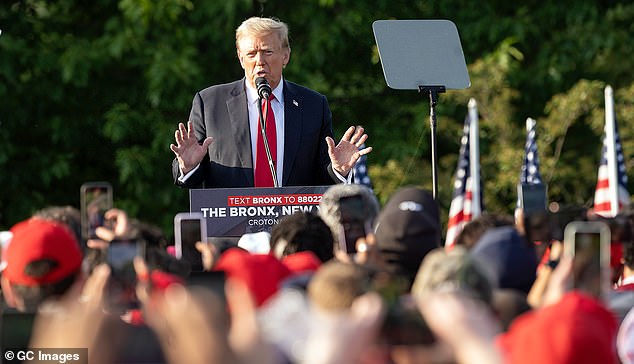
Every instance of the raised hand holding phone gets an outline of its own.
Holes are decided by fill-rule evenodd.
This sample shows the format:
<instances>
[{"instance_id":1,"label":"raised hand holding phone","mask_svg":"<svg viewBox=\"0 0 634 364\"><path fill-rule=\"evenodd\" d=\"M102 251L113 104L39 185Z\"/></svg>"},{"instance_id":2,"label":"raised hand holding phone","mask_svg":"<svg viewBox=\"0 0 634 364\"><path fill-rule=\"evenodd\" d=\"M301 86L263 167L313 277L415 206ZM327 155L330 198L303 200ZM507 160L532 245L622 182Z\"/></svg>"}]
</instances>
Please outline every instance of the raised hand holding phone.
<instances>
[{"instance_id":1,"label":"raised hand holding phone","mask_svg":"<svg viewBox=\"0 0 634 364\"><path fill-rule=\"evenodd\" d=\"M175 249L176 257L189 263L192 271L202 271L204 270L201 252L195 247L198 242L206 243L207 239L206 226L206 221L201 213L177 213L174 219Z\"/></svg>"},{"instance_id":2,"label":"raised hand holding phone","mask_svg":"<svg viewBox=\"0 0 634 364\"><path fill-rule=\"evenodd\" d=\"M113 208L105 212L104 216L106 221L108 222L107 226L99 226L95 228L95 237L88 240L87 243L88 247L95 249L107 249L111 241L118 240L129 240L135 234L131 229L130 219L125 211Z\"/></svg>"},{"instance_id":3,"label":"raised hand holding phone","mask_svg":"<svg viewBox=\"0 0 634 364\"><path fill-rule=\"evenodd\" d=\"M370 228L365 221L363 200L361 195L355 195L351 196L343 197L339 200L339 216L341 228L339 239L340 250L350 255L357 253L357 241L362 238L366 238L367 234L370 230Z\"/></svg>"},{"instance_id":4,"label":"raised hand holding phone","mask_svg":"<svg viewBox=\"0 0 634 364\"><path fill-rule=\"evenodd\" d=\"M104 226L106 222L105 213L113 207L113 196L111 183L105 182L85 182L80 188L80 207L81 217L82 237L87 240L97 238L96 229L101 226Z\"/></svg>"},{"instance_id":5,"label":"raised hand holding phone","mask_svg":"<svg viewBox=\"0 0 634 364\"><path fill-rule=\"evenodd\" d=\"M145 253L145 243L141 241L129 240L115 240L109 242L107 257L107 263L111 270L111 275L108 287L108 302L114 310L124 310L138 306L138 300L136 296L136 282L137 282L134 264L135 257L144 257Z\"/></svg>"},{"instance_id":6,"label":"raised hand holding phone","mask_svg":"<svg viewBox=\"0 0 634 364\"><path fill-rule=\"evenodd\" d=\"M610 249L611 233L608 225L603 222L597 221L573 221L566 226L564 233L564 250L566 255L573 258L572 273L572 288L581 290L599 299L605 298L610 288Z\"/></svg>"}]
</instances>

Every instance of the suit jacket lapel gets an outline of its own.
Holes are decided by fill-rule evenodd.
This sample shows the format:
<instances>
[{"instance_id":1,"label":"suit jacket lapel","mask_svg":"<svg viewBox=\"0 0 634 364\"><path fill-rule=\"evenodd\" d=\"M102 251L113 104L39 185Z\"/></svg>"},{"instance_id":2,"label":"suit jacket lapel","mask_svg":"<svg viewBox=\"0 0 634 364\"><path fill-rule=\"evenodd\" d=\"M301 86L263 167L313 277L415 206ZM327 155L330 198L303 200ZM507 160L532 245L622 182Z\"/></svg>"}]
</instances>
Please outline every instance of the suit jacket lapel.
<instances>
[{"instance_id":1,"label":"suit jacket lapel","mask_svg":"<svg viewBox=\"0 0 634 364\"><path fill-rule=\"evenodd\" d=\"M240 81L236 82L226 102L229 116L231 123L231 131L236 143L238 154L241 164L245 168L242 168L248 181L252 184L254 183L252 170L253 164L252 157L250 133L246 92L244 88L244 78Z\"/></svg>"},{"instance_id":2,"label":"suit jacket lapel","mask_svg":"<svg viewBox=\"0 0 634 364\"><path fill-rule=\"evenodd\" d=\"M284 81L284 154L283 177L283 185L286 185L292 172L292 167L294 163L300 143L302 130L302 117L301 100L293 88L288 82Z\"/></svg>"}]
</instances>

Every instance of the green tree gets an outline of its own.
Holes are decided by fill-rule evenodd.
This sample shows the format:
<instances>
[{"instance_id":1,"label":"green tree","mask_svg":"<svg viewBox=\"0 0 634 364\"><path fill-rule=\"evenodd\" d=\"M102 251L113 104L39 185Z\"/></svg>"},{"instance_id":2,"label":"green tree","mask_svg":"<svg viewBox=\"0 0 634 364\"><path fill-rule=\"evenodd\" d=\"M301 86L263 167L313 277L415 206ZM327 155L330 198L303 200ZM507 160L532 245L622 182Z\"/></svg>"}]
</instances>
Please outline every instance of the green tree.
<instances>
[{"instance_id":1,"label":"green tree","mask_svg":"<svg viewBox=\"0 0 634 364\"><path fill-rule=\"evenodd\" d=\"M186 120L194 93L208 85L231 81L243 75L235 56L234 29L242 20L253 15L276 16L290 25L292 54L284 77L327 94L333 113L336 137L350 124L363 124L371 135L368 144L376 147L369 157L370 175L382 202L397 188L410 183L431 188L429 109L427 98L415 92L391 90L385 84L371 26L376 19L451 19L458 27L472 85L469 89L441 94L438 107L439 201L445 216L450 202L462 126L468 98L476 98L480 114L481 164L486 208L491 211L510 213L514 204L525 135L524 122L528 116L537 119L542 174L549 184L549 199L569 204L591 204L600 152L603 116L602 88L608 83L614 87L617 114L628 168L634 162L633 115L634 94L633 61L634 4L627 1L566 1L562 3L447 0L441 2L377 0L371 5L349 0L321 0L290 4L283 1L98 0L87 2L75 0L11 0L0 4L0 127L0 169L0 227L5 229L47 204L79 204L78 187L85 181L108 180L114 184L115 204L139 218L157 223L169 233L174 213L188 209L188 193L173 186L169 167L174 154L169 149L177 123Z\"/></svg>"}]
</instances>

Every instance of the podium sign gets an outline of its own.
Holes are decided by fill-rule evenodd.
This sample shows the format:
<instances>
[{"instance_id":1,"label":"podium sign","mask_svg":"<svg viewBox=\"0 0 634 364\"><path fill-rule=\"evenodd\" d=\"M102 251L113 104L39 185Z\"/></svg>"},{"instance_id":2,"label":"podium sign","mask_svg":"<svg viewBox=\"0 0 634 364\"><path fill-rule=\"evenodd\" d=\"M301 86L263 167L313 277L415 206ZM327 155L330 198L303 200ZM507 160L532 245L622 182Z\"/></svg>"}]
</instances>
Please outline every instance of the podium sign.
<instances>
[{"instance_id":1,"label":"podium sign","mask_svg":"<svg viewBox=\"0 0 634 364\"><path fill-rule=\"evenodd\" d=\"M282 217L293 214L298 211L317 212L322 195L330 186L290 186L292 187L269 188L240 188L190 189L190 212L201 212L207 221L207 237L239 237L246 233L252 233L264 231L270 232L273 226L277 224Z\"/></svg>"}]
</instances>

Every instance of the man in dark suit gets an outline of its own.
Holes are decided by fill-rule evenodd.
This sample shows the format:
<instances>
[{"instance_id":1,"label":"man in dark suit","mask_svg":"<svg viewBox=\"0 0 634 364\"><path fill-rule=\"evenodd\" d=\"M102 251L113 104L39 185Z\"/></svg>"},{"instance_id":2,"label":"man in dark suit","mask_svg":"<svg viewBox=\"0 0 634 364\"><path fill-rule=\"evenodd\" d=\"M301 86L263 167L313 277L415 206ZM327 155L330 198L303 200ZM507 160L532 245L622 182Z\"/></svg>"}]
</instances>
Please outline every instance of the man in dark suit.
<instances>
[{"instance_id":1,"label":"man in dark suit","mask_svg":"<svg viewBox=\"0 0 634 364\"><path fill-rule=\"evenodd\" d=\"M263 76L270 85L274 98L263 112L275 127L276 132L270 133L267 125L267 134L279 186L306 185L326 185L350 180L350 171L358 159L371 151L371 147L358 150L367 138L362 127L350 127L337 145L333 139L331 113L325 96L309 89L283 79L282 72L290 58L287 25L275 19L254 17L243 22L236 31L236 42L237 54L244 72L244 78L235 82L209 87L195 94L188 124L180 123L175 135L176 143L169 146L176 155L172 168L175 185L191 188L273 186L273 177L267 164L266 173L270 182L263 184L255 177L263 157L256 149L264 147L260 139L258 94L255 79Z\"/></svg>"}]
</instances>

